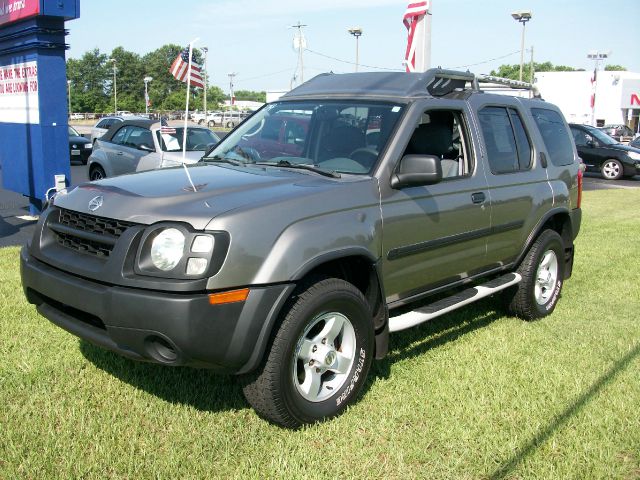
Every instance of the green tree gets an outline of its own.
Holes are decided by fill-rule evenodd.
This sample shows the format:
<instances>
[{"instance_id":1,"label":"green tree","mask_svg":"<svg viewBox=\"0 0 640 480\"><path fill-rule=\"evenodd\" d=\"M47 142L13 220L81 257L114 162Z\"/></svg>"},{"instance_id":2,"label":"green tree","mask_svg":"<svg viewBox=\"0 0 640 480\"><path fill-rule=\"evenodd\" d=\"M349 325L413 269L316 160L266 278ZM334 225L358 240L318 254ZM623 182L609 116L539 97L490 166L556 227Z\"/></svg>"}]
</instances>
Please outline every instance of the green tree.
<instances>
[{"instance_id":1,"label":"green tree","mask_svg":"<svg viewBox=\"0 0 640 480\"><path fill-rule=\"evenodd\" d=\"M620 65L606 65L604 69L606 71L626 71L628 70L624 67Z\"/></svg>"},{"instance_id":2,"label":"green tree","mask_svg":"<svg viewBox=\"0 0 640 480\"><path fill-rule=\"evenodd\" d=\"M266 91L258 91L260 92L245 90L238 90L234 92L236 100L240 100L262 102L266 102Z\"/></svg>"},{"instance_id":3,"label":"green tree","mask_svg":"<svg viewBox=\"0 0 640 480\"><path fill-rule=\"evenodd\" d=\"M80 59L69 59L67 62L67 78L70 82L71 98L71 110L74 112L103 112L108 110L110 103L110 91L106 88L110 81L110 64L108 64L108 56L100 52L98 48L86 52Z\"/></svg>"},{"instance_id":4,"label":"green tree","mask_svg":"<svg viewBox=\"0 0 640 480\"><path fill-rule=\"evenodd\" d=\"M519 64L514 64L512 65L501 65L496 72L496 70L491 71L490 75L517 80L519 79L519 74L520 68ZM561 65L554 65L550 62L538 63L534 62L534 72L568 71L573 71L577 70L572 67ZM523 67L523 81L529 81L531 78L531 67L530 63L525 63Z\"/></svg>"},{"instance_id":5,"label":"green tree","mask_svg":"<svg viewBox=\"0 0 640 480\"><path fill-rule=\"evenodd\" d=\"M134 112L139 112L144 111L144 68L140 56L135 53L127 51L122 47L116 47L112 52L110 58L115 59L117 71L116 84L117 82L117 102L118 110L128 110ZM110 94L113 95L112 89Z\"/></svg>"}]
</instances>

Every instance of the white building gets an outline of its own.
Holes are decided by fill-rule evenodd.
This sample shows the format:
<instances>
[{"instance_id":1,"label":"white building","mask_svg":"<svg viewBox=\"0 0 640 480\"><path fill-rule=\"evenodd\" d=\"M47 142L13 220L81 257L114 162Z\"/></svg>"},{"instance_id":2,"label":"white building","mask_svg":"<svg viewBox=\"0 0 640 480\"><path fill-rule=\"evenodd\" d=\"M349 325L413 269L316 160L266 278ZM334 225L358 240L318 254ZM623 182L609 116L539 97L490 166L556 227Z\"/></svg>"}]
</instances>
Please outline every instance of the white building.
<instances>
[{"instance_id":1,"label":"white building","mask_svg":"<svg viewBox=\"0 0 640 480\"><path fill-rule=\"evenodd\" d=\"M592 83L594 71L574 71L572 72L541 72L535 74L535 83L544 99L558 106L562 111L568 122L598 126L602 126L606 124L627 124L635 131L639 131L640 101L640 73L621 71L598 71L596 83ZM591 97L595 92L595 107L591 108Z\"/></svg>"}]
</instances>

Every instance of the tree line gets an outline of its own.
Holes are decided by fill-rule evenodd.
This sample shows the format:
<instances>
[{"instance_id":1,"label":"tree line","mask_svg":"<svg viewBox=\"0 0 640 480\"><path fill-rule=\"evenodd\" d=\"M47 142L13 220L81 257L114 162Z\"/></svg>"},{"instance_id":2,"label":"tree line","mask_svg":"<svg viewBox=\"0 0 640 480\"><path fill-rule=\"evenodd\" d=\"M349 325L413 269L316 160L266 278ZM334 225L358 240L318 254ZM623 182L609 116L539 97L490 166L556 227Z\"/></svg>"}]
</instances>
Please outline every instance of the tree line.
<instances>
[{"instance_id":1,"label":"tree line","mask_svg":"<svg viewBox=\"0 0 640 480\"><path fill-rule=\"evenodd\" d=\"M150 110L182 110L185 106L186 84L175 79L168 70L183 47L173 44L168 44L142 56L119 47L112 50L111 54L101 52L98 48L85 52L80 59L67 59L67 78L69 82L72 112L85 112L106 113L114 111L114 86L113 69L115 63L116 73L115 89L117 96L117 109L135 112L145 112L144 78L150 76L153 80L148 83L148 93L150 101ZM209 86L207 93L207 110L215 110L229 97L219 86ZM266 101L266 92L240 90L233 92L236 100ZM204 109L204 90L191 88L190 110ZM198 50L194 50L193 54L195 62L203 64L203 54Z\"/></svg>"},{"instance_id":2,"label":"tree line","mask_svg":"<svg viewBox=\"0 0 640 480\"><path fill-rule=\"evenodd\" d=\"M501 66L496 70L492 70L489 75L516 80L519 80L520 65L518 64L506 64ZM533 67L533 73L544 72L580 71L585 69L577 69L569 66L561 65L555 65L548 61L546 62L538 63L534 62ZM523 66L523 73L522 80L529 82L532 78L531 63L525 63ZM609 71L626 71L625 67L618 65L606 65L604 70Z\"/></svg>"}]
</instances>

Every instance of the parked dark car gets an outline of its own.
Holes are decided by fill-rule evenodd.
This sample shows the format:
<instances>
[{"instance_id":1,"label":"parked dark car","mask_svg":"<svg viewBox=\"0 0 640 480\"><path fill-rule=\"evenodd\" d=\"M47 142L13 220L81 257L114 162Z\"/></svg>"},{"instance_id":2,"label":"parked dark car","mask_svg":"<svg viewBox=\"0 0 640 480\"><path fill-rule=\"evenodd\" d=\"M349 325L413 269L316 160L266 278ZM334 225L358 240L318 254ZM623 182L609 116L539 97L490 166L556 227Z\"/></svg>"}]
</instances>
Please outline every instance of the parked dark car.
<instances>
[{"instance_id":1,"label":"parked dark car","mask_svg":"<svg viewBox=\"0 0 640 480\"><path fill-rule=\"evenodd\" d=\"M86 165L88 159L92 152L92 144L88 139L80 135L73 127L69 126L68 128L69 142L70 160L77 160L81 161L83 165Z\"/></svg>"},{"instance_id":2,"label":"parked dark car","mask_svg":"<svg viewBox=\"0 0 640 480\"><path fill-rule=\"evenodd\" d=\"M569 124L579 154L585 165L587 171L600 172L605 179L615 180L640 174L640 149L622 144L599 129L587 125Z\"/></svg>"},{"instance_id":3,"label":"parked dark car","mask_svg":"<svg viewBox=\"0 0 640 480\"><path fill-rule=\"evenodd\" d=\"M639 136L633 140L629 143L629 146L632 147L639 149L640 149L640 136Z\"/></svg>"}]
</instances>

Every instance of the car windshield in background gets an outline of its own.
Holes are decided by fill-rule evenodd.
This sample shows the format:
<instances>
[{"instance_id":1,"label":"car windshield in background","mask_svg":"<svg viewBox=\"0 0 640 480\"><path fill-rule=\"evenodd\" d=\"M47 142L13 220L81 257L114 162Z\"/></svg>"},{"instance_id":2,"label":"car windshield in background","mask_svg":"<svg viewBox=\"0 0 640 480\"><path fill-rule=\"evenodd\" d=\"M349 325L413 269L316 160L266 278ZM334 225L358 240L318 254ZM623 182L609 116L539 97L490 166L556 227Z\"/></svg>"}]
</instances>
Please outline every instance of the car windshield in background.
<instances>
[{"instance_id":1,"label":"car windshield in background","mask_svg":"<svg viewBox=\"0 0 640 480\"><path fill-rule=\"evenodd\" d=\"M69 126L68 127L68 135L71 136L81 136L78 131L76 131L73 127Z\"/></svg>"},{"instance_id":2,"label":"car windshield in background","mask_svg":"<svg viewBox=\"0 0 640 480\"><path fill-rule=\"evenodd\" d=\"M619 142L602 131L596 128L592 127L586 127L587 131L595 138L601 143L607 145L618 144Z\"/></svg>"},{"instance_id":3,"label":"car windshield in background","mask_svg":"<svg viewBox=\"0 0 640 480\"><path fill-rule=\"evenodd\" d=\"M374 167L391 133L403 110L403 105L372 102L344 102L315 100L299 102L279 102L271 104L256 113L221 141L203 160L207 162L248 163L257 163L291 168L310 167L323 171L353 174L369 174Z\"/></svg>"},{"instance_id":4,"label":"car windshield in background","mask_svg":"<svg viewBox=\"0 0 640 480\"><path fill-rule=\"evenodd\" d=\"M186 151L207 151L220 140L209 130L204 128L187 128L187 134ZM156 133L163 151L168 152L178 152L183 150L183 142L184 128L173 128L174 133L161 133L160 129Z\"/></svg>"}]
</instances>

